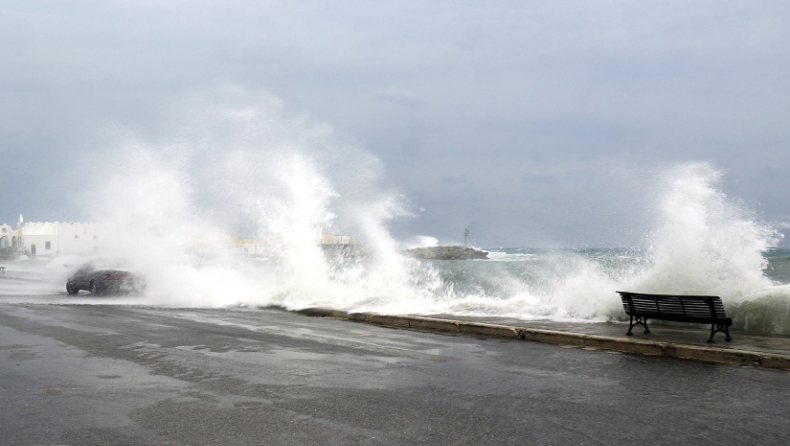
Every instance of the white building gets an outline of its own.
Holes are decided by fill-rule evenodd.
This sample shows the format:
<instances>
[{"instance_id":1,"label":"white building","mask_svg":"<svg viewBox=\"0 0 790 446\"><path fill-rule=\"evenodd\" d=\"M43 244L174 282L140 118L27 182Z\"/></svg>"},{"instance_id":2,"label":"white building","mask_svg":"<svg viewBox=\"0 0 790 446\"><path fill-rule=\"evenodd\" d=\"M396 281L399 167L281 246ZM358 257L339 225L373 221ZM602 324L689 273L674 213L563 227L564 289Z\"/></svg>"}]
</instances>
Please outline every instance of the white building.
<instances>
[{"instance_id":1,"label":"white building","mask_svg":"<svg viewBox=\"0 0 790 446\"><path fill-rule=\"evenodd\" d=\"M17 231L13 229L10 225L6 224L2 224L0 227L0 253L6 255L12 253L16 244L17 240Z\"/></svg>"},{"instance_id":2,"label":"white building","mask_svg":"<svg viewBox=\"0 0 790 446\"><path fill-rule=\"evenodd\" d=\"M31 222L23 223L21 215L16 230L6 224L0 225L0 250L4 254L25 254L31 256L52 256L62 254L85 254L100 251L111 246L116 239L116 230L115 225L84 222Z\"/></svg>"}]
</instances>

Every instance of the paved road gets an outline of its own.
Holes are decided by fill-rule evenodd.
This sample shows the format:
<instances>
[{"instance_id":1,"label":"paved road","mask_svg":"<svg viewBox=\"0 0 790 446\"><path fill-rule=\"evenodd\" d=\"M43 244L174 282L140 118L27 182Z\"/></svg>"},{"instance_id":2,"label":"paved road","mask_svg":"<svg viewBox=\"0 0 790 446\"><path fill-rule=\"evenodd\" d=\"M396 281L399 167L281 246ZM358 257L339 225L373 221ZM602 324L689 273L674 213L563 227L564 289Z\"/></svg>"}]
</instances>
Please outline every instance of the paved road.
<instances>
[{"instance_id":1,"label":"paved road","mask_svg":"<svg viewBox=\"0 0 790 446\"><path fill-rule=\"evenodd\" d=\"M0 445L15 445L280 444L520 444L790 444L790 374L786 372L663 358L571 349L542 344L402 330L297 315L276 310L193 310L116 306L5 304L0 304Z\"/></svg>"}]
</instances>

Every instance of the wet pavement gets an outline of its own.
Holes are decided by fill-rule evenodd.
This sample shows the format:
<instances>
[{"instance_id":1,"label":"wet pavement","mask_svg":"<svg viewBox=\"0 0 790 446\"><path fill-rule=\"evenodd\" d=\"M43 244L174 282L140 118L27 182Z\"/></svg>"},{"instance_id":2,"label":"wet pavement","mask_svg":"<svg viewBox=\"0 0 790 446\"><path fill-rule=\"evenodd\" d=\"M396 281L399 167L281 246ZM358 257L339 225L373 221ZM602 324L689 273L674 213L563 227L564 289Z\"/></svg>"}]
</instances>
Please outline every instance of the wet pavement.
<instances>
[{"instance_id":1,"label":"wet pavement","mask_svg":"<svg viewBox=\"0 0 790 446\"><path fill-rule=\"evenodd\" d=\"M778 335L760 335L730 330L732 341L726 342L724 333L720 332L714 336L714 342L708 343L710 332L710 325L687 324L648 320L650 333L644 333L644 328L640 326L633 327L632 336L627 336L628 322L605 322L595 323L579 322L529 321L508 318L486 317L464 317L445 315L435 315L435 317L539 329L552 330L571 333L605 336L617 338L643 340L684 344L708 347L721 348L786 355L790 356L790 337Z\"/></svg>"},{"instance_id":2,"label":"wet pavement","mask_svg":"<svg viewBox=\"0 0 790 446\"><path fill-rule=\"evenodd\" d=\"M54 305L0 303L0 444L13 445L306 444L686 444L787 444L790 440L790 372L647 356L562 348L544 344L389 328L300 315L271 309L253 310L168 309L113 305Z\"/></svg>"}]
</instances>

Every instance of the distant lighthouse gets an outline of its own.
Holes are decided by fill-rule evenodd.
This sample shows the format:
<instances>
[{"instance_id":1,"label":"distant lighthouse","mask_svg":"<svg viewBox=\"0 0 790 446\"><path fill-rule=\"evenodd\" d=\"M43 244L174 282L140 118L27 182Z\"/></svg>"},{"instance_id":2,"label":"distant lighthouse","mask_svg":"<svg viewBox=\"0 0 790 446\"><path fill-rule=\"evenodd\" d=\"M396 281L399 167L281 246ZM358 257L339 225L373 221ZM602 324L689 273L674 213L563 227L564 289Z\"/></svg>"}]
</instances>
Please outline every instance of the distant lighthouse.
<instances>
[{"instance_id":1,"label":"distant lighthouse","mask_svg":"<svg viewBox=\"0 0 790 446\"><path fill-rule=\"evenodd\" d=\"M468 239L469 231L470 230L466 229L464 231L464 245L465 247L468 246Z\"/></svg>"}]
</instances>

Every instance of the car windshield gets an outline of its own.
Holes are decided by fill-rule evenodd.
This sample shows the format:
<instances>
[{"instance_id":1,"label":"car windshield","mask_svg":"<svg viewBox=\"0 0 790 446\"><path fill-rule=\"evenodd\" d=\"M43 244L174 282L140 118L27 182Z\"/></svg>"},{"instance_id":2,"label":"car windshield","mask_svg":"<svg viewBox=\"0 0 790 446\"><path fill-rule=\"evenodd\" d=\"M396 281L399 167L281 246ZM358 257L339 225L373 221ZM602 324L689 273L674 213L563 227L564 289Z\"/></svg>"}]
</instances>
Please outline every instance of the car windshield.
<instances>
[{"instance_id":1,"label":"car windshield","mask_svg":"<svg viewBox=\"0 0 790 446\"><path fill-rule=\"evenodd\" d=\"M77 272L83 273L95 271L100 270L113 270L128 269L128 263L122 259L96 259L91 261L80 266Z\"/></svg>"},{"instance_id":2,"label":"car windshield","mask_svg":"<svg viewBox=\"0 0 790 446\"><path fill-rule=\"evenodd\" d=\"M93 265L87 264L82 266L74 273L77 274L85 274L94 271Z\"/></svg>"}]
</instances>

